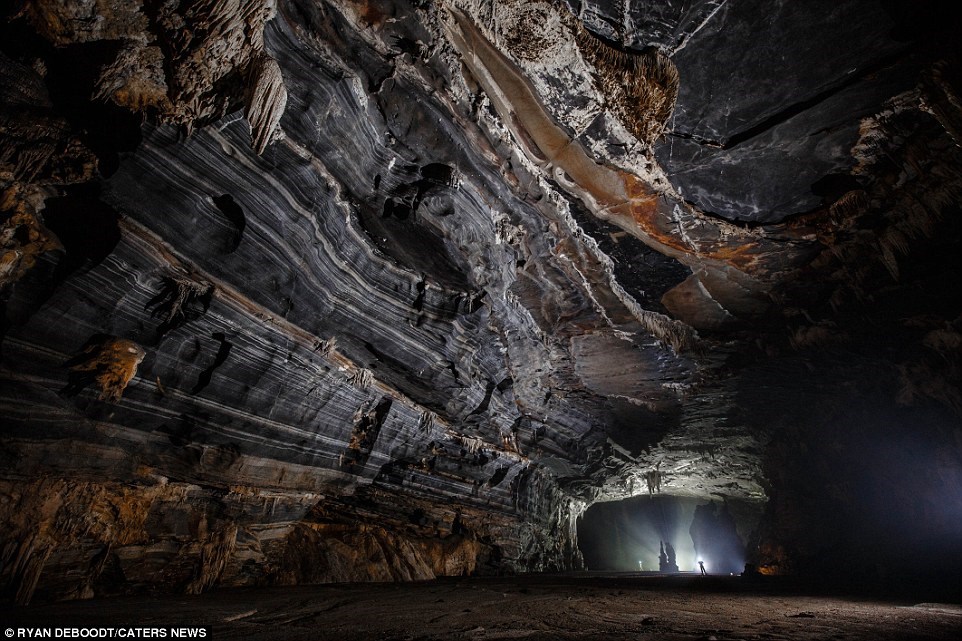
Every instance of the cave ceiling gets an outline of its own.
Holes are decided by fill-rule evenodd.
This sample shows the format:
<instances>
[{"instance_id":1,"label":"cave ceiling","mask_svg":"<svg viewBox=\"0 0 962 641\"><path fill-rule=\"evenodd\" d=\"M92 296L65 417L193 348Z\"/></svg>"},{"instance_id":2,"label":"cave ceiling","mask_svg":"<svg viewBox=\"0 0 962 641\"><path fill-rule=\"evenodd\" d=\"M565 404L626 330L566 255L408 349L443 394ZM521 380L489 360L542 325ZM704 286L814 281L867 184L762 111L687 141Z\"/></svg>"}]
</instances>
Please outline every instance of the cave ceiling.
<instances>
[{"instance_id":1,"label":"cave ceiling","mask_svg":"<svg viewBox=\"0 0 962 641\"><path fill-rule=\"evenodd\" d=\"M195 592L214 584L371 579L359 569L312 573L289 559L328 536L359 548L374 539L400 550L419 537L459 535L418 554L425 567L389 572L399 579L465 571L456 558L527 570L570 567L576 554L571 523L589 503L651 492L763 503L771 484L763 456L774 429L821 387L835 390L867 379L902 406L930 401L958 413L959 296L942 282L959 274L960 106L955 63L939 38L920 39L898 3L693 0L683 2L238 0L179 2L25 0L4 18L0 63L2 387L4 493L24 512L6 523L5 539L21 541L18 591L37 566L73 563L56 549L72 536L64 506L115 506L110 516L73 515L89 537L138 554L164 536L167 572ZM148 584L157 576L131 561L124 574ZM187 563L203 544L225 552Z\"/></svg>"}]
</instances>

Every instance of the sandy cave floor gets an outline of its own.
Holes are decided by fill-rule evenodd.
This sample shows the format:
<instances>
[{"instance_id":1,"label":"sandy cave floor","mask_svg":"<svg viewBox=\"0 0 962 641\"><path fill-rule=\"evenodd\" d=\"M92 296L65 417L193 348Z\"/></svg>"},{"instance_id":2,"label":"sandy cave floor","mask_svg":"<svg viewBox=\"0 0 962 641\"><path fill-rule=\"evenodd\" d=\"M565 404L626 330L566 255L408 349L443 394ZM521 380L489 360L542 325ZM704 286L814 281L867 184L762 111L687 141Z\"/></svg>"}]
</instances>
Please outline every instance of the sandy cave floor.
<instances>
[{"instance_id":1,"label":"sandy cave floor","mask_svg":"<svg viewBox=\"0 0 962 641\"><path fill-rule=\"evenodd\" d=\"M747 580L735 577L604 575L577 575L450 579L411 584L352 584L223 590L195 597L125 597L9 609L1 616L4 626L210 626L212 639L290 640L427 639L606 639L715 640L754 639L797 640L962 639L962 608L959 604L843 596L817 596L810 587L774 580Z\"/></svg>"}]
</instances>

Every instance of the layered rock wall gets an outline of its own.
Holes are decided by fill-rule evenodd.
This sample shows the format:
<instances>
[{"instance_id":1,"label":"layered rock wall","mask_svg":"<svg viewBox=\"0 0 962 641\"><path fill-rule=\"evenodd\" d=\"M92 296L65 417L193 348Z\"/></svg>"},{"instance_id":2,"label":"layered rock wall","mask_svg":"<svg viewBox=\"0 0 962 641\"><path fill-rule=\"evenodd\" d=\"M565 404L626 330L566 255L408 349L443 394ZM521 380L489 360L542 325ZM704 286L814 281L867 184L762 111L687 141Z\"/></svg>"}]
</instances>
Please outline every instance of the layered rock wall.
<instances>
[{"instance_id":1,"label":"layered rock wall","mask_svg":"<svg viewBox=\"0 0 962 641\"><path fill-rule=\"evenodd\" d=\"M637 443L653 442L668 426L658 413L678 401L670 382L688 380L693 366L645 328L671 324L633 310L611 280L611 265L566 213L565 201L543 179L509 163L513 147L489 116L479 128L467 102L445 102L451 66L434 62L454 54L439 34L424 31L441 9L396 8L397 19L375 25L356 8L291 3L267 26L263 51L278 63L287 103L264 107L273 89L249 93L246 120L225 95L222 118L185 136L172 125L145 125L135 152L121 152L116 170L87 191L62 191L45 202L66 251L46 253L8 295L3 396L8 520L3 570L9 593L23 603L35 591L49 597L85 596L151 587L197 592L217 586L299 581L407 579L485 571L577 568L574 519L612 466L631 467L633 457L588 454L606 441L606 424L629 423ZM648 372L647 381L617 392L627 400L616 407L584 381L575 364L602 355L606 339L637 346L625 356ZM156 119L173 122L207 104L195 124L219 113L213 103L167 89L172 107ZM272 144L259 123L272 121L282 107L281 137ZM94 235L113 237L112 244L97 251ZM604 339L596 345L571 340L587 336ZM71 44L100 38L75 34ZM37 29L38 9L26 16Z\"/></svg>"}]
</instances>

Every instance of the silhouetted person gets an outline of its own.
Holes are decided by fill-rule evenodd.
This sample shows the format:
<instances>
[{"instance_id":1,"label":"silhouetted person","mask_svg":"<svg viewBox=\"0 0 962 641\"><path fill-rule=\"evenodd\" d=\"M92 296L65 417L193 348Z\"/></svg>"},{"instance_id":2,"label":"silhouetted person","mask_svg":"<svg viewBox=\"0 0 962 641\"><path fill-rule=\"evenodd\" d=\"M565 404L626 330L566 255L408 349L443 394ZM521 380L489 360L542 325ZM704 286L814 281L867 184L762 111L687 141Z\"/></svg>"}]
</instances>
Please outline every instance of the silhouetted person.
<instances>
[{"instance_id":1,"label":"silhouetted person","mask_svg":"<svg viewBox=\"0 0 962 641\"><path fill-rule=\"evenodd\" d=\"M700 572L702 576L706 576L707 574L703 561L698 561L699 569L700 567Z\"/></svg>"},{"instance_id":2,"label":"silhouetted person","mask_svg":"<svg viewBox=\"0 0 962 641\"><path fill-rule=\"evenodd\" d=\"M668 557L665 550L665 546L663 541L660 541L659 566L659 570L662 572L668 572Z\"/></svg>"}]
</instances>

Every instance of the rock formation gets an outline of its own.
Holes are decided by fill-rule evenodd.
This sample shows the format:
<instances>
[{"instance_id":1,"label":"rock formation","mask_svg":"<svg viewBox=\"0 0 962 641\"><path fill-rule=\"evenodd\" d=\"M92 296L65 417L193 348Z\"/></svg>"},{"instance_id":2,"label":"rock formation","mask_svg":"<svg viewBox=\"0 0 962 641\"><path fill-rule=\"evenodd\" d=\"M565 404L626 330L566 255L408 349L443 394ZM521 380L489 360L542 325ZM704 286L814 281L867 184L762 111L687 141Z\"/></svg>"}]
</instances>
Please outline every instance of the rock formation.
<instances>
[{"instance_id":1,"label":"rock formation","mask_svg":"<svg viewBox=\"0 0 962 641\"><path fill-rule=\"evenodd\" d=\"M590 504L641 495L728 499L763 517L747 552L767 572L816 570L829 544L842 556L880 523L892 534L871 551L879 572L900 567L895 542L960 558L962 462L960 368L962 320L959 203L962 186L960 86L952 26L929 7L908 17L897 3L634 2L483 0L210 0L162 2L21 0L0 19L0 465L0 584L7 600L79 598L151 590L196 594L213 588L580 568L576 523ZM906 531L898 515L912 512L929 534Z\"/></svg>"}]
</instances>

